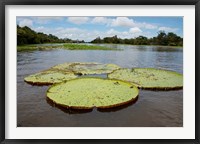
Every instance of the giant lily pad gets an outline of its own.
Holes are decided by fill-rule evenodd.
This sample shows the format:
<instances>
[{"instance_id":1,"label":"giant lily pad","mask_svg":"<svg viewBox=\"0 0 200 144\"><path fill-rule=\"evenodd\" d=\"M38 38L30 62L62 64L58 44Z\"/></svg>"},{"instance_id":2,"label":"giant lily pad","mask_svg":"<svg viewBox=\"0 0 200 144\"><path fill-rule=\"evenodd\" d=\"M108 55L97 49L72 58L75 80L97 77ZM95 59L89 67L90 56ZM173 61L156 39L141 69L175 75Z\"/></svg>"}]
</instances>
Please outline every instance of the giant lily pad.
<instances>
[{"instance_id":1,"label":"giant lily pad","mask_svg":"<svg viewBox=\"0 0 200 144\"><path fill-rule=\"evenodd\" d=\"M131 83L125 82L118 80L105 79L97 78L78 78L76 79L67 81L67 82L62 83L53 85L48 89L47 93L47 97L55 103L61 106L69 108L80 109L92 109L93 107L102 108L110 108L118 106L129 103L129 102L134 101L137 97L139 92L138 88L132 85Z\"/></svg>"},{"instance_id":2,"label":"giant lily pad","mask_svg":"<svg viewBox=\"0 0 200 144\"><path fill-rule=\"evenodd\" d=\"M75 73L63 71L59 71L51 69L49 70L43 71L26 77L24 79L26 82L34 85L48 85L62 82L68 80L78 77L74 74Z\"/></svg>"},{"instance_id":3,"label":"giant lily pad","mask_svg":"<svg viewBox=\"0 0 200 144\"><path fill-rule=\"evenodd\" d=\"M115 71L108 75L108 77L113 79L117 79L134 83L139 87L146 89L155 89L162 90L181 89L183 86L183 75L173 71L164 70L151 68L135 68L131 69L120 69Z\"/></svg>"},{"instance_id":4,"label":"giant lily pad","mask_svg":"<svg viewBox=\"0 0 200 144\"><path fill-rule=\"evenodd\" d=\"M56 69L68 71L72 71L76 74L84 75L89 74L95 74L110 73L115 70L120 68L120 67L114 64L109 64L93 63L80 63L74 62L76 63L66 63L57 65L51 68Z\"/></svg>"}]
</instances>

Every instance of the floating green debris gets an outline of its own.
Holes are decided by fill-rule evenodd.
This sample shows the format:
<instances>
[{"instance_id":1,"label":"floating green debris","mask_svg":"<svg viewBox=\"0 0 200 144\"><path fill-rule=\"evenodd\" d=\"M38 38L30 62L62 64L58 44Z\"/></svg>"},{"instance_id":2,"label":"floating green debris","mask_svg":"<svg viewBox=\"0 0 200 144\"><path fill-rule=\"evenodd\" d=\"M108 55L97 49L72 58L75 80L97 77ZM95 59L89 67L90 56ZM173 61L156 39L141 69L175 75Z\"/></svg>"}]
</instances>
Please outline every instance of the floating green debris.
<instances>
[{"instance_id":1,"label":"floating green debris","mask_svg":"<svg viewBox=\"0 0 200 144\"><path fill-rule=\"evenodd\" d=\"M42 44L40 45L27 45L17 46L17 50L18 52L23 51L27 51L42 50L49 50L59 48L63 48L63 45L59 44L55 45L46 45Z\"/></svg>"},{"instance_id":2,"label":"floating green debris","mask_svg":"<svg viewBox=\"0 0 200 144\"><path fill-rule=\"evenodd\" d=\"M91 45L85 44L68 43L64 43L66 44L51 44L47 45L43 44L33 45L25 45L17 46L17 50L18 52L21 51L25 51L42 50L57 49L60 48L58 49L74 50L104 50L119 51L120 49L120 51L123 49L110 48L106 46Z\"/></svg>"},{"instance_id":3,"label":"floating green debris","mask_svg":"<svg viewBox=\"0 0 200 144\"><path fill-rule=\"evenodd\" d=\"M59 105L67 108L80 109L92 109L93 107L102 108L110 108L126 104L135 100L138 96L139 92L138 88L132 85L131 83L125 82L118 80L105 79L97 78L78 78L62 83L53 85L48 89L47 93L47 97L55 103Z\"/></svg>"},{"instance_id":4,"label":"floating green debris","mask_svg":"<svg viewBox=\"0 0 200 144\"><path fill-rule=\"evenodd\" d=\"M183 75L173 71L164 70L151 68L134 68L132 69L120 69L115 71L110 74L108 74L108 77L112 79L117 79L134 83L135 84L139 87L146 89L164 90L181 89L183 86Z\"/></svg>"},{"instance_id":5,"label":"floating green debris","mask_svg":"<svg viewBox=\"0 0 200 144\"><path fill-rule=\"evenodd\" d=\"M63 45L64 49L73 50L115 50L113 51L117 50L121 50L120 49L108 48L110 47L102 46L95 45L81 44L67 43L66 43L64 44Z\"/></svg>"},{"instance_id":6,"label":"floating green debris","mask_svg":"<svg viewBox=\"0 0 200 144\"><path fill-rule=\"evenodd\" d=\"M72 71L76 74L84 75L89 74L95 74L110 73L115 70L120 68L120 67L114 64L109 64L93 63L86 62L84 63L80 63L77 62L73 63L66 63L57 65L51 68L55 69L68 71Z\"/></svg>"},{"instance_id":7,"label":"floating green debris","mask_svg":"<svg viewBox=\"0 0 200 144\"><path fill-rule=\"evenodd\" d=\"M59 71L51 69L49 70L43 71L29 76L24 78L25 82L35 85L48 85L56 83L58 83L68 80L78 77L74 74L75 73L63 71Z\"/></svg>"}]
</instances>

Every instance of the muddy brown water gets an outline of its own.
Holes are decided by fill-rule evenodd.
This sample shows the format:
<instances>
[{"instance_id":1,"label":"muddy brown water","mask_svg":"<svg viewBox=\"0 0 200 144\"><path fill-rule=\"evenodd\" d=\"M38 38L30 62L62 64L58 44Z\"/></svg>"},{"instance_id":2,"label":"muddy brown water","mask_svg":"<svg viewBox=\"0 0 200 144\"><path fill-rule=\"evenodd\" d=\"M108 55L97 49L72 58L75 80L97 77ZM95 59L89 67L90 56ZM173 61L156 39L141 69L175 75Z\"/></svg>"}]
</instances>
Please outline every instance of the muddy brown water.
<instances>
[{"instance_id":1,"label":"muddy brown water","mask_svg":"<svg viewBox=\"0 0 200 144\"><path fill-rule=\"evenodd\" d=\"M158 91L140 90L138 99L130 104L113 109L106 110L96 109L96 108L91 111L77 111L64 109L53 104L46 98L46 92L49 86L33 86L24 82L24 77L48 68L57 64L68 62L90 62L109 63L113 63L125 68L140 67L147 67L162 68L179 72L179 73L183 73L183 52L182 48L159 47L153 46L140 46L118 45L107 45L110 47L123 49L123 51L80 50L66 50L60 49L40 51L36 51L18 52L17 55L17 126L20 127L183 127L183 90L163 91Z\"/></svg>"}]
</instances>

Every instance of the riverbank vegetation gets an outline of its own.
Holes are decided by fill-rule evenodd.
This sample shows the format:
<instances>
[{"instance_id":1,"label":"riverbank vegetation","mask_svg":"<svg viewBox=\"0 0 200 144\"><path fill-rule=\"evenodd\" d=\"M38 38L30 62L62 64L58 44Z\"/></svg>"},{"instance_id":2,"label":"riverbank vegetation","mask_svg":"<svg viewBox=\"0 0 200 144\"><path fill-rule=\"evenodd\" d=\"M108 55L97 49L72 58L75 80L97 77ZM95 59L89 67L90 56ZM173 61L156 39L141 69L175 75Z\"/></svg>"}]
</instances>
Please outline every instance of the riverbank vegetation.
<instances>
[{"instance_id":1,"label":"riverbank vegetation","mask_svg":"<svg viewBox=\"0 0 200 144\"><path fill-rule=\"evenodd\" d=\"M167 33L166 33L163 31L159 31L157 36L152 38L148 38L144 36L139 36L135 38L126 39L128 38L122 39L120 38L116 35L112 37L106 37L102 38L98 37L90 42L91 43L100 44L104 43L113 44L121 44L140 45L152 45L171 46L183 46L183 38L182 38L171 32ZM53 43L85 43L85 41L83 40L72 40L68 38L61 39L51 34L45 34L41 32L36 32L27 26L21 27L18 24L17 27L17 45L20 46L32 44L36 44ZM103 47L95 46L96 47L88 45L90 46L79 45L79 47L77 48L77 45L65 44L67 45L63 45L64 48L73 50L73 49L98 49ZM22 49L23 49L23 47L19 48ZM32 49L33 49L33 47L29 48ZM105 48L106 50L109 48Z\"/></svg>"},{"instance_id":2,"label":"riverbank vegetation","mask_svg":"<svg viewBox=\"0 0 200 144\"><path fill-rule=\"evenodd\" d=\"M183 46L183 38L182 38L171 32L167 33L167 34L163 31L159 31L157 36L152 38L148 38L144 36L139 36L135 38L127 39L122 39L117 37L117 35L116 35L112 37L106 37L102 39L99 37L98 37L90 42L93 43L104 43L119 44L123 44L140 45L153 45L170 46Z\"/></svg>"},{"instance_id":3,"label":"riverbank vegetation","mask_svg":"<svg viewBox=\"0 0 200 144\"><path fill-rule=\"evenodd\" d=\"M81 40L72 40L67 38L63 39L59 39L59 38L51 34L48 35L41 32L36 32L30 28L26 26L22 27L21 28L18 24L17 26L17 45L21 45L34 44L53 43L84 43L84 41L83 40L79 41Z\"/></svg>"},{"instance_id":4,"label":"riverbank vegetation","mask_svg":"<svg viewBox=\"0 0 200 144\"><path fill-rule=\"evenodd\" d=\"M103 46L91 45L82 44L70 43L65 43L63 44L56 44L40 45L35 44L29 45L18 45L17 48L18 53L20 51L26 51L41 50L47 50L59 48L63 49L72 50L121 50L119 49L115 49Z\"/></svg>"},{"instance_id":5,"label":"riverbank vegetation","mask_svg":"<svg viewBox=\"0 0 200 144\"><path fill-rule=\"evenodd\" d=\"M64 49L73 50L117 50L119 49L115 49L102 46L92 45L78 44L68 43L64 43L66 44L63 44Z\"/></svg>"}]
</instances>

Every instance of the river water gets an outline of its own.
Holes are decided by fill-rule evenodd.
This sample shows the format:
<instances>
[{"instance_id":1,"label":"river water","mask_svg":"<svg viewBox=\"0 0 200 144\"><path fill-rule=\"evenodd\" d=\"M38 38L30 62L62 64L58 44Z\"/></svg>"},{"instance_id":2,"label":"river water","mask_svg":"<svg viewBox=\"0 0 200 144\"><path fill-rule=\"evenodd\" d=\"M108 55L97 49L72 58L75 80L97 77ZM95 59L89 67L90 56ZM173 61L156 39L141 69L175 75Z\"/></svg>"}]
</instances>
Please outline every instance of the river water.
<instances>
[{"instance_id":1,"label":"river water","mask_svg":"<svg viewBox=\"0 0 200 144\"><path fill-rule=\"evenodd\" d=\"M61 108L54 105L46 99L46 92L49 86L33 86L24 82L24 77L48 68L57 64L68 62L88 62L111 63L116 64L124 68L141 67L151 67L172 70L183 74L183 48L176 48L153 46L141 46L119 45L106 45L114 49L117 48L123 49L119 51L91 50L72 50L56 49L40 51L17 52L17 126L20 127L183 127L183 90L163 91L158 91L140 90L139 97L135 102L125 106L104 111L93 109L93 111L74 111Z\"/></svg>"}]
</instances>

